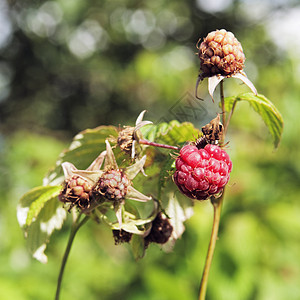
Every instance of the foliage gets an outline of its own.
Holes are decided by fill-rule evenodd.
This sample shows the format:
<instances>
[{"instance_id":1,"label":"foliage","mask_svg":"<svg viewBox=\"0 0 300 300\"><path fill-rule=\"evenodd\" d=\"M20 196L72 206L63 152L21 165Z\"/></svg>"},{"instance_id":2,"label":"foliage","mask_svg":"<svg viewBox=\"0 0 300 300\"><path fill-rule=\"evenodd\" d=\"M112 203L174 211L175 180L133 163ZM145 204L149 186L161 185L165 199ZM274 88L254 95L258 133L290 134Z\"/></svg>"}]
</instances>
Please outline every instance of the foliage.
<instances>
[{"instance_id":1,"label":"foliage","mask_svg":"<svg viewBox=\"0 0 300 300\"><path fill-rule=\"evenodd\" d=\"M66 217L66 213L62 204L55 198L62 193L63 187L52 184L64 183L58 168L63 162L73 168L74 164L87 167L86 171L74 169L74 174L90 176L90 180L96 176L100 179L102 162L105 156L104 172L112 168L118 168L117 162L122 163L128 161L128 152L117 151L117 161L110 145L107 138L116 143L113 148L118 147L122 148L116 135L118 130L112 126L101 126L91 130L86 130L76 135L68 150L64 150L56 164L57 168L47 175L43 182L49 185L33 189L21 198L18 208L18 219L25 232L25 236L31 252L35 258L42 262L47 262L47 258L44 253L46 246L54 229L60 229ZM123 207L118 204L111 205L109 201L100 202L91 210L82 210L88 217L108 225L113 231L126 232L132 234L131 242L133 254L136 259L142 258L147 247L146 242L147 235L152 230L151 226L160 211L166 214L172 227L173 232L164 248L168 250L172 249L177 239L181 237L185 228L183 223L193 215L192 206L192 201L173 191L173 187L169 184L171 171L174 163L168 158L170 154L166 152L154 153L145 168L153 177L158 179L156 183L151 179L145 182L152 188L151 195L155 200L152 206L152 212L150 216L144 211L142 215L138 207L127 201ZM148 128L145 134L150 140L178 144L195 138L195 134L199 132L189 123L180 123L176 121L155 125L150 125L146 122ZM280 114L271 103L262 96L251 95L247 94L234 99L230 98L225 99L227 110L233 109L238 100L250 100L257 113L261 115L271 132L276 132L274 122L279 119L281 126L278 130L277 145L282 131L282 119ZM139 152L136 154L135 145L131 139L135 138L135 130L132 126L132 133L128 137L132 148L131 152L137 156L135 164L127 167L124 172L134 172L133 176L128 178L133 179L145 163L147 146L139 145ZM99 151L96 150L106 143L106 151L101 153L88 168L86 162L92 160ZM114 210L117 218L110 219L110 210ZM72 229L72 241L79 226ZM138 129L144 112L138 118L137 125ZM139 135L136 143L142 143L143 136ZM73 209L73 219L76 214L75 207L70 206L69 211ZM152 200L140 194L144 200ZM143 183L138 186L143 191ZM124 130L131 128L125 125ZM66 168L65 164L64 171L67 177ZM139 162L138 157L144 157ZM156 185L156 195L153 189ZM60 278L58 288L60 288L61 280ZM277 114L273 118L275 110ZM141 197L137 193L135 197ZM71 244L67 244L69 250ZM79 220L80 215L75 219ZM101 163L96 163L100 159ZM135 171L135 166L139 166Z\"/></svg>"},{"instance_id":2,"label":"foliage","mask_svg":"<svg viewBox=\"0 0 300 300\"><path fill-rule=\"evenodd\" d=\"M229 112L235 106L237 101L247 101L254 110L260 115L267 126L273 138L275 148L277 148L279 144L281 137L283 129L283 120L281 115L277 109L272 102L262 95L255 95L252 93L247 93L232 97L228 97L225 102L226 104L225 110Z\"/></svg>"}]
</instances>

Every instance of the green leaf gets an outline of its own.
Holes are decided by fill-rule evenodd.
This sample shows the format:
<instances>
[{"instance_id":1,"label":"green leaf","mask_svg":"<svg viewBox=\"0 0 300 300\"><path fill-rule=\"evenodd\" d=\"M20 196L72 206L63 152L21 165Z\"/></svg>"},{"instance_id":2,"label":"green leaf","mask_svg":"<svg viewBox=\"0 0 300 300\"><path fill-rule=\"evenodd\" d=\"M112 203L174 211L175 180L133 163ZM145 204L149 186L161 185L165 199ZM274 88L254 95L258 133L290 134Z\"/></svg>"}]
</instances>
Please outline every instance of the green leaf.
<instances>
[{"instance_id":1,"label":"green leaf","mask_svg":"<svg viewBox=\"0 0 300 300\"><path fill-rule=\"evenodd\" d=\"M264 96L260 94L256 95L252 93L245 93L237 96L225 98L225 110L229 112L237 101L247 101L250 105L262 118L273 138L275 148L277 148L279 144L282 135L283 127L283 120L281 115L273 103Z\"/></svg>"},{"instance_id":2,"label":"green leaf","mask_svg":"<svg viewBox=\"0 0 300 300\"><path fill-rule=\"evenodd\" d=\"M37 217L43 207L44 207L45 203L53 198L57 197L62 187L60 186L40 186L31 190L25 194L23 196L20 200L17 208L18 218L21 227L25 228L31 225L32 221ZM25 216L24 214L25 210L26 212Z\"/></svg>"},{"instance_id":3,"label":"green leaf","mask_svg":"<svg viewBox=\"0 0 300 300\"><path fill-rule=\"evenodd\" d=\"M195 128L193 124L188 122L181 123L175 120L168 123L161 123L157 125L149 125L141 129L143 136L147 140L170 145L174 146L187 142L185 141L190 141L195 140L199 133L199 129Z\"/></svg>"},{"instance_id":4,"label":"green leaf","mask_svg":"<svg viewBox=\"0 0 300 300\"><path fill-rule=\"evenodd\" d=\"M159 143L163 143L177 145L182 144L188 141L194 141L197 137L199 134L199 129L195 128L193 124L188 122L180 123L176 121L171 121L166 131L159 131L160 134L157 136L157 140Z\"/></svg>"},{"instance_id":5,"label":"green leaf","mask_svg":"<svg viewBox=\"0 0 300 300\"><path fill-rule=\"evenodd\" d=\"M51 235L55 229L60 229L66 217L66 210L62 207L62 203L58 201L57 197L61 189L61 186L41 186L31 190L20 199L17 209L17 216L20 225L24 231L28 248L32 255L38 260L44 263L47 263L47 257L44 253L47 244Z\"/></svg>"},{"instance_id":6,"label":"green leaf","mask_svg":"<svg viewBox=\"0 0 300 300\"><path fill-rule=\"evenodd\" d=\"M29 209L26 220L26 226L30 226L31 224L36 218L47 202L53 198L56 198L59 194L62 188L61 186L43 186L34 189L33 192L30 192L26 194L21 198L20 202L28 202L32 199L33 200L30 206L29 205ZM28 198L26 199L23 198Z\"/></svg>"},{"instance_id":7,"label":"green leaf","mask_svg":"<svg viewBox=\"0 0 300 300\"><path fill-rule=\"evenodd\" d=\"M81 132L75 136L69 148L61 153L54 169L50 171L44 179L44 185L50 185L58 184L62 182L62 173L61 162L70 162L74 164L77 169L85 170L92 162L102 151L106 150L105 140L110 137L116 137L118 133L116 127L112 126L100 126L93 129L88 129Z\"/></svg>"},{"instance_id":8,"label":"green leaf","mask_svg":"<svg viewBox=\"0 0 300 300\"><path fill-rule=\"evenodd\" d=\"M137 260L143 258L145 253L145 248L144 239L142 236L133 234L131 241L132 251L135 259Z\"/></svg>"}]
</instances>

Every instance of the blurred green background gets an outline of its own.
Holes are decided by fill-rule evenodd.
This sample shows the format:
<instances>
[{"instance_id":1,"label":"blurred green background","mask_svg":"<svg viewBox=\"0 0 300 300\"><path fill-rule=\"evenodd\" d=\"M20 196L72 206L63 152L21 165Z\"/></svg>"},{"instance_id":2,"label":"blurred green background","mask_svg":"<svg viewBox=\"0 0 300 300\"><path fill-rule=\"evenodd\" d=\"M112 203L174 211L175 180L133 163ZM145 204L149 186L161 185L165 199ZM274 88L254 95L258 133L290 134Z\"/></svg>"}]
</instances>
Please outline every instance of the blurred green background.
<instances>
[{"instance_id":1,"label":"blurred green background","mask_svg":"<svg viewBox=\"0 0 300 300\"><path fill-rule=\"evenodd\" d=\"M174 119L174 104L182 103L193 94L199 66L195 46L198 40L212 30L224 28L233 32L242 44L246 55L246 72L259 91L271 100L283 115L285 129L279 149L274 151L271 138L260 118L244 103L238 104L227 138L230 142L228 147L234 166L223 209L219 238L210 275L207 300L263 300L300 299L300 154L299 150L300 72L300 3L296 0L200 0L104 1L82 0L33 1L0 0L0 191L0 299L53 299L60 263L67 240L69 225L52 235L52 242L47 250L49 261L45 266L28 256L24 239L16 218L16 206L23 193L36 186L41 185L43 176L54 163L61 150L68 146L73 135L86 128L92 128L102 124L132 124L141 110L148 110L146 118L156 122ZM166 254L155 245L150 246L143 260L135 262L127 245L115 246L110 231L90 222L78 232L68 263L63 283L62 299L196 300L211 228L212 209L209 203L196 203L194 216L186 222L186 231L171 253ZM202 103L202 118L190 117L196 127L201 128L218 109L206 95L206 80L198 90L206 100ZM225 92L228 97L249 90L233 79L225 81Z\"/></svg>"}]
</instances>

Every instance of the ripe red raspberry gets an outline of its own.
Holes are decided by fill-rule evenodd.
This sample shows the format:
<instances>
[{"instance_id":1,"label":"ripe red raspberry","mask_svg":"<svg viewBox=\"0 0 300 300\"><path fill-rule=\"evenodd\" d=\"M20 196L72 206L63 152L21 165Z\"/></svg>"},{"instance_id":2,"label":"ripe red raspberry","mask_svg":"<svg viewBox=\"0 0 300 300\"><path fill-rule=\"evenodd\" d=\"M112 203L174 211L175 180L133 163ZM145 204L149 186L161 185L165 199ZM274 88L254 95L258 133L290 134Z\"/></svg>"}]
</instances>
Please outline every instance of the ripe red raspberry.
<instances>
[{"instance_id":1,"label":"ripe red raspberry","mask_svg":"<svg viewBox=\"0 0 300 300\"><path fill-rule=\"evenodd\" d=\"M86 180L84 178L77 175L73 175L71 178L65 181L63 190L62 191L59 196L59 200L62 202L66 203L70 203L70 209L75 205L82 209L85 209L90 207L91 195L92 185Z\"/></svg>"},{"instance_id":2,"label":"ripe red raspberry","mask_svg":"<svg viewBox=\"0 0 300 300\"><path fill-rule=\"evenodd\" d=\"M210 77L219 74L223 76L231 76L238 72L242 71L244 67L245 56L241 45L239 41L235 38L234 34L223 29L210 32L200 45L199 49L200 69L202 71L201 78Z\"/></svg>"},{"instance_id":3,"label":"ripe red raspberry","mask_svg":"<svg viewBox=\"0 0 300 300\"><path fill-rule=\"evenodd\" d=\"M232 168L232 163L228 154L217 145L207 144L203 149L199 149L194 145L187 145L181 148L180 154L176 160L176 171L174 174L174 181L182 193L191 198L201 200L207 199L211 196L221 193L224 187L228 182Z\"/></svg>"},{"instance_id":4,"label":"ripe red raspberry","mask_svg":"<svg viewBox=\"0 0 300 300\"><path fill-rule=\"evenodd\" d=\"M94 195L98 193L105 196L108 200L116 201L120 201L124 199L127 193L127 189L128 187L131 183L130 181L124 173L120 170L108 170L110 171L105 172L99 179L96 185L93 190Z\"/></svg>"}]
</instances>

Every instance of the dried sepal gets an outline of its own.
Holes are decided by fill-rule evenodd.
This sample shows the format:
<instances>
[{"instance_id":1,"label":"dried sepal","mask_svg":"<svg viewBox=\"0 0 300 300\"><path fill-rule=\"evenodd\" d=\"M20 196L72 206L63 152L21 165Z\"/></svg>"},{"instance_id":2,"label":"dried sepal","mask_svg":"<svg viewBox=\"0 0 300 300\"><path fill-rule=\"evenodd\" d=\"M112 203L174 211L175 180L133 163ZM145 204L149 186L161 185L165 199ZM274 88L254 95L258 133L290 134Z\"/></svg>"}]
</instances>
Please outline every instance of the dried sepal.
<instances>
[{"instance_id":1,"label":"dried sepal","mask_svg":"<svg viewBox=\"0 0 300 300\"><path fill-rule=\"evenodd\" d=\"M118 166L112 149L110 144L108 140L105 141L106 145L106 153L104 166L104 170L109 170L118 169Z\"/></svg>"},{"instance_id":2,"label":"dried sepal","mask_svg":"<svg viewBox=\"0 0 300 300\"><path fill-rule=\"evenodd\" d=\"M122 203L118 203L114 205L114 208L118 222L118 223L121 229L123 221L122 215L123 216L122 212L123 208L123 207Z\"/></svg>"},{"instance_id":3,"label":"dried sepal","mask_svg":"<svg viewBox=\"0 0 300 300\"><path fill-rule=\"evenodd\" d=\"M102 166L104 160L107 154L107 151L103 151L91 164L86 170L89 171L100 170Z\"/></svg>"},{"instance_id":4,"label":"dried sepal","mask_svg":"<svg viewBox=\"0 0 300 300\"><path fill-rule=\"evenodd\" d=\"M136 177L136 175L140 172L142 172L145 176L144 172L143 167L146 161L146 155L144 155L140 160L136 160L136 163L126 168L126 174L130 180L131 180Z\"/></svg>"},{"instance_id":5,"label":"dried sepal","mask_svg":"<svg viewBox=\"0 0 300 300\"><path fill-rule=\"evenodd\" d=\"M139 114L139 115L136 121L135 126L136 127L128 126L124 126L122 130L119 133L117 140L117 144L120 148L121 150L130 155L132 159L134 159L136 155L136 146L141 134L140 135L139 129L146 125L153 124L151 121L143 121L144 113L145 115L146 109Z\"/></svg>"},{"instance_id":6,"label":"dried sepal","mask_svg":"<svg viewBox=\"0 0 300 300\"><path fill-rule=\"evenodd\" d=\"M112 207L115 211L117 222L115 220L111 220L102 210L100 213L101 205L96 209L99 219L107 224L113 230L123 230L130 233L137 235L143 236L147 236L151 229L151 224L156 217L158 208L155 202L153 202L154 206L152 213L146 218L140 218L138 212L134 213L126 211L123 205L119 205Z\"/></svg>"},{"instance_id":7,"label":"dried sepal","mask_svg":"<svg viewBox=\"0 0 300 300\"><path fill-rule=\"evenodd\" d=\"M244 72L242 73L238 72L240 73L237 73L231 76L234 78L236 78L242 80L251 90L255 95L257 95L257 91L254 85L249 79Z\"/></svg>"},{"instance_id":8,"label":"dried sepal","mask_svg":"<svg viewBox=\"0 0 300 300\"><path fill-rule=\"evenodd\" d=\"M134 200L140 202L146 202L152 200L152 197L148 196L145 195L140 192L131 186L128 189L126 197L128 199Z\"/></svg>"},{"instance_id":9,"label":"dried sepal","mask_svg":"<svg viewBox=\"0 0 300 300\"><path fill-rule=\"evenodd\" d=\"M149 121L143 121L144 114L146 113L146 110L145 110L141 112L138 117L136 121L134 132L134 137L137 141L139 137L138 136L138 130L144 126L146 125L153 124L153 122Z\"/></svg>"},{"instance_id":10,"label":"dried sepal","mask_svg":"<svg viewBox=\"0 0 300 300\"><path fill-rule=\"evenodd\" d=\"M216 88L221 81L225 78L226 78L225 76L217 75L213 76L208 78L208 90L211 97L214 103L214 101L213 94Z\"/></svg>"}]
</instances>

